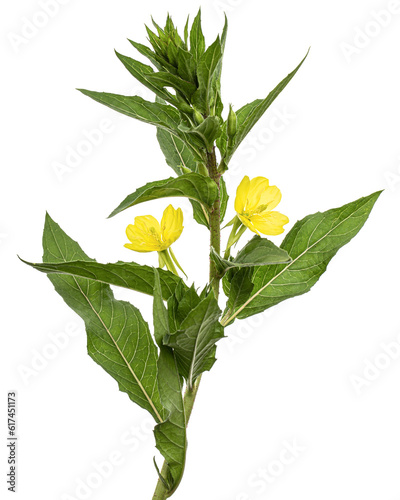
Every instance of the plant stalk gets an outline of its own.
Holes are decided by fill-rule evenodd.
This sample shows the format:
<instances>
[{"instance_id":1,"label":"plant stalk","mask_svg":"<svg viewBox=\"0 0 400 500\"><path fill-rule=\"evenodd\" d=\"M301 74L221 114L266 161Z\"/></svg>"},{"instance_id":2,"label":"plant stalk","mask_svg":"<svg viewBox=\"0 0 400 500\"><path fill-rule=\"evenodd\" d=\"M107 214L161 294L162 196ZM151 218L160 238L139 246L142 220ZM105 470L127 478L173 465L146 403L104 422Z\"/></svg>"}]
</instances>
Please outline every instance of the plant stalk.
<instances>
[{"instance_id":1,"label":"plant stalk","mask_svg":"<svg viewBox=\"0 0 400 500\"><path fill-rule=\"evenodd\" d=\"M220 253L220 180L221 174L218 170L214 146L212 153L207 153L207 168L211 179L215 181L218 187L218 196L210 212L209 220L210 230L210 244L219 255ZM186 427L188 424L201 380L201 374L195 381L192 388L187 387L184 396L184 405L186 420ZM216 299L218 300L219 294L219 288L220 278L214 263L210 257L210 269L209 280ZM159 477L153 497L153 500L165 500L171 496L175 490L169 492L162 481ZM165 460L160 473L163 478L167 478L168 472L168 465Z\"/></svg>"}]
</instances>

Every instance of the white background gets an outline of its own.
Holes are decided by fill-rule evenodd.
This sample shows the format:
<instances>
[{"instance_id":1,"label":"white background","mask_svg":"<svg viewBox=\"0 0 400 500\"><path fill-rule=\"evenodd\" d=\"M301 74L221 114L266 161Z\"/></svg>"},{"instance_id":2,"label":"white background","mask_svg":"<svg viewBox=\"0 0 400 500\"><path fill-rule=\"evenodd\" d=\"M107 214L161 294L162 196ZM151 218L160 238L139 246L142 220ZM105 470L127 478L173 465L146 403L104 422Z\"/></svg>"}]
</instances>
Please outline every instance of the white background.
<instances>
[{"instance_id":1,"label":"white background","mask_svg":"<svg viewBox=\"0 0 400 500\"><path fill-rule=\"evenodd\" d=\"M310 213L336 207L377 190L386 189L361 233L335 256L325 275L309 294L285 302L261 316L235 323L221 342L214 371L204 376L189 430L188 468L175 500L291 500L298 497L313 500L399 500L398 474L400 463L400 362L394 355L400 341L399 299L400 201L399 90L400 2L359 0L313 1L212 0L201 3L207 40L210 44L223 25L222 10L227 10L230 25L223 72L223 100L237 109L253 99L263 97L300 61L311 44L311 52L303 67L255 128L248 142L237 153L227 182L233 194L244 174L266 176L283 191L280 209L292 223ZM124 249L126 225L137 215L151 213L160 218L165 201L138 206L108 221L104 218L129 193L146 182L170 175L150 126L124 118L75 91L76 87L147 96L115 57L113 49L137 57L126 37L145 43L144 23L151 23L150 15L163 24L168 9L178 27L196 13L200 1L59 1L49 17L38 0L2 1L0 11L2 22L2 124L0 220L2 275L2 386L2 465L6 458L6 395L8 390L18 390L19 416L19 499L150 499L157 479L151 459L156 452L148 415L118 390L115 381L88 357L82 322L60 299L45 276L19 263L16 254L33 261L41 260L41 237L45 210L99 262L130 260L155 265L155 254L139 255ZM189 203L179 198L172 203L185 209L185 231L173 250L198 287L204 284L207 271L207 231L190 220ZM98 142L68 166L68 153L84 149L85 135L107 125ZM132 292L116 290L117 296L131 299L151 322L151 299ZM300 449L291 464L278 465L286 444L295 442ZM395 349L390 359L382 343ZM271 483L258 476L265 468ZM57 347L54 338L63 339L65 345ZM233 216L232 196L227 221ZM1 491L7 490L3 471ZM102 463L103 477L95 471ZM69 169L60 175L60 165ZM104 463L114 461L113 470ZM362 387L356 390L355 376Z\"/></svg>"}]
</instances>

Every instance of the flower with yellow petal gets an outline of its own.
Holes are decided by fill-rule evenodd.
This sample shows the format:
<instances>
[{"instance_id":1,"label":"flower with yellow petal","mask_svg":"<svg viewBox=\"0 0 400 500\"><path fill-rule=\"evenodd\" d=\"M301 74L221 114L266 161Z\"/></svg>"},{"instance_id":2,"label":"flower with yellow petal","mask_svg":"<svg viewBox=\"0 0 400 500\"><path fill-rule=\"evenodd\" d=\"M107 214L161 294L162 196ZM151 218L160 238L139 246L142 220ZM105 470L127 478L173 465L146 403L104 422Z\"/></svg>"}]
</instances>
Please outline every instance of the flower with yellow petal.
<instances>
[{"instance_id":1,"label":"flower with yellow petal","mask_svg":"<svg viewBox=\"0 0 400 500\"><path fill-rule=\"evenodd\" d=\"M172 272L177 273L173 260L181 270L182 270L173 253L170 247L181 235L183 228L183 214L180 208L176 209L170 204L164 211L161 223L151 215L139 216L135 217L134 224L127 225L126 234L130 242L123 245L127 248L139 252L148 252L157 251L159 255L159 262L161 268L165 266Z\"/></svg>"},{"instance_id":2,"label":"flower with yellow petal","mask_svg":"<svg viewBox=\"0 0 400 500\"><path fill-rule=\"evenodd\" d=\"M242 224L257 234L274 235L278 235L284 232L283 226L289 222L289 218L279 212L273 210L280 202L282 196L280 190L275 186L269 186L269 180L263 177L256 177L250 180L248 176L245 176L238 187L235 202L235 210Z\"/></svg>"},{"instance_id":3,"label":"flower with yellow petal","mask_svg":"<svg viewBox=\"0 0 400 500\"><path fill-rule=\"evenodd\" d=\"M231 234L229 238L225 254L225 258L229 257L230 253L230 247L236 243L247 228L257 234L272 235L278 235L284 232L283 226L289 222L289 218L279 212L272 210L277 206L281 200L281 191L275 186L270 186L268 178L262 177L256 177L250 180L248 176L245 176L239 185L237 189L234 207L237 214L229 224L233 226Z\"/></svg>"}]
</instances>

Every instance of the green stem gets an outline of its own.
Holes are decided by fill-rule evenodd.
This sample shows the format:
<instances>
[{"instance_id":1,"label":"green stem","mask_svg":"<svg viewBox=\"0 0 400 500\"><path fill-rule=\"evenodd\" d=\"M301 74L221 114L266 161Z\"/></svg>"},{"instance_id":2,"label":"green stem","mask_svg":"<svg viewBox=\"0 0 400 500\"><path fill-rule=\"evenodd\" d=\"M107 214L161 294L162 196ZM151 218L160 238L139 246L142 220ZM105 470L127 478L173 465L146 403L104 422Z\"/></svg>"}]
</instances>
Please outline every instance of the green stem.
<instances>
[{"instance_id":1,"label":"green stem","mask_svg":"<svg viewBox=\"0 0 400 500\"><path fill-rule=\"evenodd\" d=\"M210 212L209 222L210 226L210 244L219 255L220 251L220 194L213 206ZM195 381L192 388L187 387L184 396L184 405L186 420L186 426L188 425L201 380L201 375ZM218 187L218 194L220 191L220 179L221 175L218 171L215 152L215 147L211 153L207 153L207 167L211 179L215 181ZM210 281L216 299L218 300L219 292L219 286L220 278L213 261L210 258ZM171 496L175 491L169 492L159 477L153 497L153 500L165 500ZM168 465L165 460L161 470L161 476L165 479L168 475Z\"/></svg>"}]
</instances>

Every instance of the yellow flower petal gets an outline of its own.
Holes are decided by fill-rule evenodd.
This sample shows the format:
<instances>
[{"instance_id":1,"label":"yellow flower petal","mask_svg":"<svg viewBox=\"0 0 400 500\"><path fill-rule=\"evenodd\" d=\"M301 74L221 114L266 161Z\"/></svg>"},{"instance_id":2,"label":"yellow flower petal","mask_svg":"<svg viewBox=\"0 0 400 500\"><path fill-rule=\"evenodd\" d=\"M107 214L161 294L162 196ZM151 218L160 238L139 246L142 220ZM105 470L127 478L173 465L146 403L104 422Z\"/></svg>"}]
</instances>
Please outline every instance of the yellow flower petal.
<instances>
[{"instance_id":1,"label":"yellow flower petal","mask_svg":"<svg viewBox=\"0 0 400 500\"><path fill-rule=\"evenodd\" d=\"M288 217L278 212L271 211L264 214L255 215L251 217L251 223L253 228L250 227L254 232L261 233L265 235L278 235L284 232L283 226L289 222Z\"/></svg>"},{"instance_id":2,"label":"yellow flower petal","mask_svg":"<svg viewBox=\"0 0 400 500\"><path fill-rule=\"evenodd\" d=\"M265 206L263 211L268 210L268 211L272 210L280 203L282 196L281 191L275 186L268 186L262 194L259 200L259 206Z\"/></svg>"},{"instance_id":3,"label":"yellow flower petal","mask_svg":"<svg viewBox=\"0 0 400 500\"><path fill-rule=\"evenodd\" d=\"M126 234L131 243L125 244L125 247L138 252L149 252L156 251L160 252L168 248L172 243L178 239L183 229L183 214L181 209L175 210L172 205L169 205L164 212L161 224L152 216L148 215L135 217L134 224L130 224L126 229Z\"/></svg>"},{"instance_id":4,"label":"yellow flower petal","mask_svg":"<svg viewBox=\"0 0 400 500\"><path fill-rule=\"evenodd\" d=\"M247 197L247 203L245 208L246 212L250 212L256 210L260 203L260 199L262 195L269 186L269 180L264 177L255 177L250 181L250 185L249 190Z\"/></svg>"},{"instance_id":5,"label":"yellow flower petal","mask_svg":"<svg viewBox=\"0 0 400 500\"><path fill-rule=\"evenodd\" d=\"M161 229L162 239L165 244L167 244L166 249L174 242L178 239L181 234L183 230L183 214L181 209L179 207L176 211L173 206L169 205L164 211L161 223Z\"/></svg>"},{"instance_id":6,"label":"yellow flower petal","mask_svg":"<svg viewBox=\"0 0 400 500\"><path fill-rule=\"evenodd\" d=\"M250 185L250 180L248 176L245 176L242 180L237 189L235 201L235 211L240 215L243 211L246 203Z\"/></svg>"}]
</instances>

